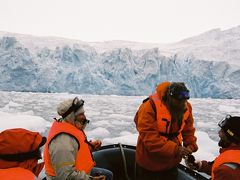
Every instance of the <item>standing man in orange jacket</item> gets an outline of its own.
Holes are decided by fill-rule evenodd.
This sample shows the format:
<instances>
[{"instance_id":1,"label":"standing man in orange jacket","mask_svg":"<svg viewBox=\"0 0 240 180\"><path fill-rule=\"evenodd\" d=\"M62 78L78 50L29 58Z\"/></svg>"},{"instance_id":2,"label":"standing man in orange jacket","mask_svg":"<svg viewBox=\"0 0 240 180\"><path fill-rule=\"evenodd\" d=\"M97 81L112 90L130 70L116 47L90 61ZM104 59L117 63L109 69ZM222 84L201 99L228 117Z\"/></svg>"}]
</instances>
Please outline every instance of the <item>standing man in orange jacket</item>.
<instances>
[{"instance_id":1,"label":"standing man in orange jacket","mask_svg":"<svg viewBox=\"0 0 240 180\"><path fill-rule=\"evenodd\" d=\"M138 180L144 180L177 179L178 173L177 167L183 157L185 157L198 149L196 142L196 137L194 136L195 130L193 124L194 122L192 114L192 108L190 104L187 100L189 99L189 91L183 83L175 82L171 83L169 82L163 82L156 87L156 92L143 101L135 117L136 126L139 133L136 151L136 173Z\"/></svg>"},{"instance_id":2,"label":"standing man in orange jacket","mask_svg":"<svg viewBox=\"0 0 240 180\"><path fill-rule=\"evenodd\" d=\"M201 161L192 162L192 163L187 161L187 158L185 161L186 163L191 169L206 173L212 176L212 180L240 180L240 118L239 116L235 116L227 115L223 120L218 123L219 127L221 128L219 131L219 135L220 139L218 145L219 143L220 149L220 154L213 162Z\"/></svg>"},{"instance_id":3,"label":"standing man in orange jacket","mask_svg":"<svg viewBox=\"0 0 240 180\"><path fill-rule=\"evenodd\" d=\"M67 100L59 104L57 111L62 118L54 121L50 130L45 148L44 155L45 167L47 178L47 180L64 179L69 179L88 180L92 179L97 180L111 180L113 175L112 172L105 169L99 168L94 167L95 165L91 152L101 147L101 140L92 141L88 141L84 132L84 129L89 122L86 118L83 107L84 101L77 98Z\"/></svg>"}]
</instances>

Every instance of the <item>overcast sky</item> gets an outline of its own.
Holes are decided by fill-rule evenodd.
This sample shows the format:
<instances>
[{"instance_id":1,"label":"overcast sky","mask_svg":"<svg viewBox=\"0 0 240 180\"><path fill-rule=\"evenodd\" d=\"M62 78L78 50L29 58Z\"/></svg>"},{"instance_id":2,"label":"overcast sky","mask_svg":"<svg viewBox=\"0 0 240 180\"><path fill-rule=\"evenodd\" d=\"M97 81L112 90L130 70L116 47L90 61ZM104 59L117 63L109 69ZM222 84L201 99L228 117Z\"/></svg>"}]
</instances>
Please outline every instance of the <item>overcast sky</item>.
<instances>
[{"instance_id":1,"label":"overcast sky","mask_svg":"<svg viewBox=\"0 0 240 180\"><path fill-rule=\"evenodd\" d=\"M196 35L215 28L228 29L240 25L240 0L0 0L0 31L4 31L43 36L58 36L92 42L93 41L122 40L145 42L167 43L174 42Z\"/></svg>"}]
</instances>

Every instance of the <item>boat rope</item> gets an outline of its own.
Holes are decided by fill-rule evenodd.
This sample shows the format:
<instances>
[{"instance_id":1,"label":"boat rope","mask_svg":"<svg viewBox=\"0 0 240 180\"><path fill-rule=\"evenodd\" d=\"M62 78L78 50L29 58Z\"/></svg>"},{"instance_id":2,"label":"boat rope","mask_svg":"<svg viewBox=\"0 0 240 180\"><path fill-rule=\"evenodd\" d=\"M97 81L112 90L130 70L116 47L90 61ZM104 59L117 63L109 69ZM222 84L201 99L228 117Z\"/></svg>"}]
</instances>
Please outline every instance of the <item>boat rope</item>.
<instances>
[{"instance_id":1,"label":"boat rope","mask_svg":"<svg viewBox=\"0 0 240 180\"><path fill-rule=\"evenodd\" d=\"M119 147L121 152L123 163L124 170L125 176L125 177L127 180L131 180L128 175L127 169L127 165L124 151L121 143L117 143L119 144Z\"/></svg>"}]
</instances>

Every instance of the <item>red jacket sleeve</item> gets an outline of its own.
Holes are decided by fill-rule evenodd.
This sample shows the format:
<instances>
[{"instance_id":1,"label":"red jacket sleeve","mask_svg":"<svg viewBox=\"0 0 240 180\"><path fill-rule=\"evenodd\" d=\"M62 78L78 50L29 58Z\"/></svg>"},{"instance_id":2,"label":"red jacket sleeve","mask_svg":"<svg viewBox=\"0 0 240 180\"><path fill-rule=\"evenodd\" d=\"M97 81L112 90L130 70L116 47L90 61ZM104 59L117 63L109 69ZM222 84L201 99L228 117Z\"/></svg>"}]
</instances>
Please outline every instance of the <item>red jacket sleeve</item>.
<instances>
[{"instance_id":1,"label":"red jacket sleeve","mask_svg":"<svg viewBox=\"0 0 240 180\"><path fill-rule=\"evenodd\" d=\"M240 170L239 168L237 169L232 168L224 164L215 169L213 173L214 173L214 179L217 180L240 180Z\"/></svg>"},{"instance_id":2,"label":"red jacket sleeve","mask_svg":"<svg viewBox=\"0 0 240 180\"><path fill-rule=\"evenodd\" d=\"M214 173L214 179L217 180L235 180L240 180L240 166L238 165L236 169L234 168L232 168L224 164L215 169L213 173ZM203 162L202 160L202 165L200 169L197 171L202 172L203 172L211 176L212 166L214 161L210 162L208 162L204 160Z\"/></svg>"}]
</instances>

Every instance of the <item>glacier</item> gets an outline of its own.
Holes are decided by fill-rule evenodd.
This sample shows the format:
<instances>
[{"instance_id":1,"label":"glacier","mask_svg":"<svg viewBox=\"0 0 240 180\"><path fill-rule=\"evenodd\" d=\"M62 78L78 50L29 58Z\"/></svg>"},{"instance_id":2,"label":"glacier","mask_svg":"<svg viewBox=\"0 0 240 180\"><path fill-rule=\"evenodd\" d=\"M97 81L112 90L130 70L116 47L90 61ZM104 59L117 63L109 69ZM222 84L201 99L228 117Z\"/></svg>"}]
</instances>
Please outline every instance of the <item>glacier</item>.
<instances>
[{"instance_id":1,"label":"glacier","mask_svg":"<svg viewBox=\"0 0 240 180\"><path fill-rule=\"evenodd\" d=\"M191 97L200 98L232 98L236 99L240 98L240 68L239 64L240 52L240 26L232 29L223 31L219 30L210 31L174 44L148 44L132 42L117 41L97 43L90 43L74 40L69 40L58 38L47 37L45 38L7 33L0 32L0 90L6 91L39 92L64 92L84 94L114 95L149 95L154 91L157 84L163 81L178 81L185 82L191 93Z\"/></svg>"}]
</instances>

